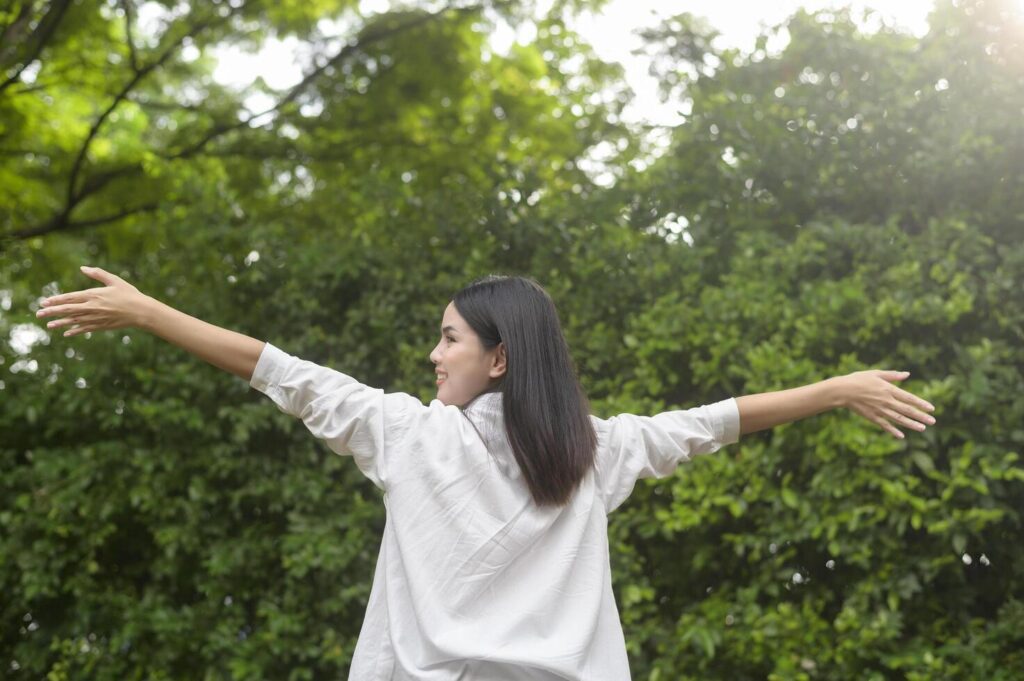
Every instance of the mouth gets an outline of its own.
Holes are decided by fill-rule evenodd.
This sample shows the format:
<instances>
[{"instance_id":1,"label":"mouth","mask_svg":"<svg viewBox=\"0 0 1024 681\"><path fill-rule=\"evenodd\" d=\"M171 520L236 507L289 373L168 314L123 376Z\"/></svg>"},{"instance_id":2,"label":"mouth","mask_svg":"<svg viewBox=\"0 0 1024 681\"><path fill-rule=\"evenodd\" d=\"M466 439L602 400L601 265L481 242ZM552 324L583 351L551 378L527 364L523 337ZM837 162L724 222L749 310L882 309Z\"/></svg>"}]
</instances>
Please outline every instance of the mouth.
<instances>
[{"instance_id":1,"label":"mouth","mask_svg":"<svg viewBox=\"0 0 1024 681\"><path fill-rule=\"evenodd\" d=\"M436 381L436 385L440 385L446 380L447 376L447 374L441 374L439 373L437 378Z\"/></svg>"}]
</instances>

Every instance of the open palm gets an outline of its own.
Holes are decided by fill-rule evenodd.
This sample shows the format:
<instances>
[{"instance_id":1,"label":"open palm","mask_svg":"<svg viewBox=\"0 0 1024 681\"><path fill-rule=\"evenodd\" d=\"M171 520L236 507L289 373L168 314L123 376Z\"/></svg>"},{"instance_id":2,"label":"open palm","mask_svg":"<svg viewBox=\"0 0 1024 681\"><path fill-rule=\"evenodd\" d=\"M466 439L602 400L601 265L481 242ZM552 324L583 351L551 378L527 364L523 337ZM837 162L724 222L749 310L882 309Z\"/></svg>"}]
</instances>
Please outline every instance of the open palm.
<instances>
[{"instance_id":1,"label":"open palm","mask_svg":"<svg viewBox=\"0 0 1024 681\"><path fill-rule=\"evenodd\" d=\"M143 304L147 297L134 286L117 276L99 268L81 266L82 273L106 285L52 296L43 300L37 318L54 317L46 326L51 329L69 327L62 335L71 336L86 332L139 326Z\"/></svg>"},{"instance_id":2,"label":"open palm","mask_svg":"<svg viewBox=\"0 0 1024 681\"><path fill-rule=\"evenodd\" d=\"M922 431L926 429L926 424L933 425L936 420L926 412L935 410L933 405L911 393L893 384L908 377L908 373L883 370L866 370L852 373L841 377L845 399L844 406L878 425L898 438L904 438L904 434L895 425Z\"/></svg>"}]
</instances>

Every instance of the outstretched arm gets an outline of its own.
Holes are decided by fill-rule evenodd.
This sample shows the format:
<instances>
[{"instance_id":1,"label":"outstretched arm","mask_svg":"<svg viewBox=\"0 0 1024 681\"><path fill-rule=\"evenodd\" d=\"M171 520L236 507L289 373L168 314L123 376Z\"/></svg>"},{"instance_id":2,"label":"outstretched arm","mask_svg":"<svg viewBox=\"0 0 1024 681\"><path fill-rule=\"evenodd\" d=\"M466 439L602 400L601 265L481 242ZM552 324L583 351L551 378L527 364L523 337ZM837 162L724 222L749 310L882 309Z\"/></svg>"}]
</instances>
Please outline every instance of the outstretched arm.
<instances>
[{"instance_id":1,"label":"outstretched arm","mask_svg":"<svg viewBox=\"0 0 1024 681\"><path fill-rule=\"evenodd\" d=\"M740 396L736 400L740 415L740 434L742 435L766 429L812 416L842 406L839 387L833 378L791 389Z\"/></svg>"},{"instance_id":2,"label":"outstretched arm","mask_svg":"<svg viewBox=\"0 0 1024 681\"><path fill-rule=\"evenodd\" d=\"M90 331L135 327L161 337L217 367L250 381L265 343L251 337L213 325L179 311L141 292L135 287L117 276L98 268L82 267L84 274L105 284L105 286L57 295L44 300L36 316L56 318L46 324L49 329L68 327L63 336L70 336Z\"/></svg>"},{"instance_id":3,"label":"outstretched arm","mask_svg":"<svg viewBox=\"0 0 1024 681\"><path fill-rule=\"evenodd\" d=\"M935 419L925 412L934 410L934 406L909 392L896 387L893 382L906 379L909 373L887 370L866 370L828 379L812 384L791 389L743 396L736 398L740 414L740 431L743 435L801 419L826 411L842 407L848 408L866 418L900 439L905 437L889 420L898 425L920 431L935 423Z\"/></svg>"}]
</instances>

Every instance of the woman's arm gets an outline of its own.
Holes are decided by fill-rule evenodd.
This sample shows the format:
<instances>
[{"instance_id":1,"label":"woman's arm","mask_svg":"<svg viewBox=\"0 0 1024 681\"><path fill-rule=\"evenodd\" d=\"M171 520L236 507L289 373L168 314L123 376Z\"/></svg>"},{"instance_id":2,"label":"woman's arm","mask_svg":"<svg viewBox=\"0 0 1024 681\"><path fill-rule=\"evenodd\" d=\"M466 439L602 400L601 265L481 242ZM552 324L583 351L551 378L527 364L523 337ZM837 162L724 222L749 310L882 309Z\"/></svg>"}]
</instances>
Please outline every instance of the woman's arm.
<instances>
[{"instance_id":1,"label":"woman's arm","mask_svg":"<svg viewBox=\"0 0 1024 681\"><path fill-rule=\"evenodd\" d=\"M792 389L741 396L736 398L740 414L740 434L742 435L766 429L812 416L842 406L842 400L839 388L834 379L829 379Z\"/></svg>"},{"instance_id":2,"label":"woman's arm","mask_svg":"<svg viewBox=\"0 0 1024 681\"><path fill-rule=\"evenodd\" d=\"M250 381L256 365L264 347L265 342L208 323L179 311L141 292L135 287L117 276L98 268L82 267L83 273L107 285L54 296L42 301L43 308L36 313L38 317L61 317L48 322L47 328L71 327L63 335L70 336L90 331L135 327L158 336L180 347L215 366Z\"/></svg>"},{"instance_id":3,"label":"woman's arm","mask_svg":"<svg viewBox=\"0 0 1024 681\"><path fill-rule=\"evenodd\" d=\"M904 438L904 434L891 424L889 419L897 425L920 431L935 423L935 419L924 411L934 411L935 407L926 401L892 384L907 377L910 373L885 370L866 370L827 379L813 384L786 390L736 397L740 415L740 435L799 420L826 411L842 407L848 408L875 423L898 438Z\"/></svg>"},{"instance_id":4,"label":"woman's arm","mask_svg":"<svg viewBox=\"0 0 1024 681\"><path fill-rule=\"evenodd\" d=\"M250 381L265 342L206 322L175 309L147 295L140 305L137 327L176 345L215 366L243 378L246 382Z\"/></svg>"}]
</instances>

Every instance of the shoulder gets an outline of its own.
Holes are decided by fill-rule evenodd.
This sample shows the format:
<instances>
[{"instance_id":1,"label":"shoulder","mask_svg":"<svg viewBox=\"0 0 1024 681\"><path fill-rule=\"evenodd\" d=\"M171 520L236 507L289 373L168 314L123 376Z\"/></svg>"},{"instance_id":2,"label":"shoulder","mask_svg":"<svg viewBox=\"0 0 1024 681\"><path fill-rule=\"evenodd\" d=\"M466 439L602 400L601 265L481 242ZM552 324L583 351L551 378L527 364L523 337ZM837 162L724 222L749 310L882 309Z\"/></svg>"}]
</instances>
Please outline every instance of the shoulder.
<instances>
[{"instance_id":1,"label":"shoulder","mask_svg":"<svg viewBox=\"0 0 1024 681\"><path fill-rule=\"evenodd\" d=\"M436 443L440 444L444 442L451 444L453 436L467 429L472 431L472 424L462 409L454 405L447 405L436 398L425 404L414 396L403 394L408 402L406 412L409 418L410 437L431 438L436 438Z\"/></svg>"}]
</instances>

